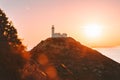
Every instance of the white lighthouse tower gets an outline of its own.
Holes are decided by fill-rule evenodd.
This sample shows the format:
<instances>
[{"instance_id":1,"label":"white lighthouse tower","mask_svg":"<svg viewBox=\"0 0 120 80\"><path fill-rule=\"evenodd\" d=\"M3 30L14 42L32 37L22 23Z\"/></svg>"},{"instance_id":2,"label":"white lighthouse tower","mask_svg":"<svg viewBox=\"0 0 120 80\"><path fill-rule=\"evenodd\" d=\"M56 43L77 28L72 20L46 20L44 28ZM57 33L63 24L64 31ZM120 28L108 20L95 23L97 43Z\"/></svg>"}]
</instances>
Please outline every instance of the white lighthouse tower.
<instances>
[{"instance_id":1,"label":"white lighthouse tower","mask_svg":"<svg viewBox=\"0 0 120 80\"><path fill-rule=\"evenodd\" d=\"M53 24L51 30L51 37L53 38L66 37L67 37L67 34L65 33L61 34L59 33L55 33L55 29Z\"/></svg>"},{"instance_id":2,"label":"white lighthouse tower","mask_svg":"<svg viewBox=\"0 0 120 80\"><path fill-rule=\"evenodd\" d=\"M54 28L55 30L54 25L52 25L52 31L51 29L52 33L51 36L54 37L54 33L55 31L54 32Z\"/></svg>"}]
</instances>

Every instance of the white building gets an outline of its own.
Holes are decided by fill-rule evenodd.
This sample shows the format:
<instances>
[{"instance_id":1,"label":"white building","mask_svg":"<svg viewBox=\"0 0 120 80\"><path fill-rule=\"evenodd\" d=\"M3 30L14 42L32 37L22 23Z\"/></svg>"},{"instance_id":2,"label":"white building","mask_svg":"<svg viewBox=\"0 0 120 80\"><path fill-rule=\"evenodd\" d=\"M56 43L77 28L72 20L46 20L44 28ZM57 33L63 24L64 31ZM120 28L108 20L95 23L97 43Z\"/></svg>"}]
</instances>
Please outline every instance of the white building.
<instances>
[{"instance_id":1,"label":"white building","mask_svg":"<svg viewBox=\"0 0 120 80\"><path fill-rule=\"evenodd\" d=\"M55 29L53 24L52 26L52 30L51 28L52 33L51 36L52 38L63 37L67 37L67 34L66 33L60 34L62 33L55 33Z\"/></svg>"}]
</instances>

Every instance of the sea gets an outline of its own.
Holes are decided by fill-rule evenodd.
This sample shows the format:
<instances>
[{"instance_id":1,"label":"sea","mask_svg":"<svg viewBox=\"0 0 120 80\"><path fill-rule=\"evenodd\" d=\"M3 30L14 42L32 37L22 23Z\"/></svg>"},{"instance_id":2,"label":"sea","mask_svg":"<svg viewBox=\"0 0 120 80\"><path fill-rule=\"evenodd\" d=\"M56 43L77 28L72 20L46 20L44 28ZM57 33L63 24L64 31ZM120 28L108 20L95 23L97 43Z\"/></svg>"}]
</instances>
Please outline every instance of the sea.
<instances>
[{"instance_id":1,"label":"sea","mask_svg":"<svg viewBox=\"0 0 120 80\"><path fill-rule=\"evenodd\" d=\"M119 63L120 63L120 46L116 46L118 47L105 48L93 48L96 50L100 52L104 55Z\"/></svg>"}]
</instances>

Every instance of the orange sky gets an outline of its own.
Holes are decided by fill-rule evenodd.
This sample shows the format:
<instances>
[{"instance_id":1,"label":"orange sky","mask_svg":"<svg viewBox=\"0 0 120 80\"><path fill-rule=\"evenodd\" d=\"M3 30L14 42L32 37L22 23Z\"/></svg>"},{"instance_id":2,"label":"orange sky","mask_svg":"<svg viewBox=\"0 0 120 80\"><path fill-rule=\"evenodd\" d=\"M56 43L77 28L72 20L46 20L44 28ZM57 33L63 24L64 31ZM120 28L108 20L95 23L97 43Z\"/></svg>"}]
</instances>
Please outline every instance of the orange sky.
<instances>
[{"instance_id":1,"label":"orange sky","mask_svg":"<svg viewBox=\"0 0 120 80\"><path fill-rule=\"evenodd\" d=\"M70 36L81 42L81 43L86 45L89 46L99 47L104 46L104 47L109 46L109 47L114 46L119 46L120 44L120 1L118 0L18 0L20 1L14 0L10 1L6 0L0 0L0 8L4 10L5 14L6 13L10 20L12 20L18 31L20 38L22 38L25 45L28 46L29 49L33 47L39 43L40 41L45 39L51 36L51 25L55 24L56 32L61 32L61 33L65 32ZM85 35L83 28L88 24L92 24L90 23L97 23L101 25L103 25L102 28L102 33L100 37L96 38L91 38L91 39L86 36Z\"/></svg>"}]
</instances>

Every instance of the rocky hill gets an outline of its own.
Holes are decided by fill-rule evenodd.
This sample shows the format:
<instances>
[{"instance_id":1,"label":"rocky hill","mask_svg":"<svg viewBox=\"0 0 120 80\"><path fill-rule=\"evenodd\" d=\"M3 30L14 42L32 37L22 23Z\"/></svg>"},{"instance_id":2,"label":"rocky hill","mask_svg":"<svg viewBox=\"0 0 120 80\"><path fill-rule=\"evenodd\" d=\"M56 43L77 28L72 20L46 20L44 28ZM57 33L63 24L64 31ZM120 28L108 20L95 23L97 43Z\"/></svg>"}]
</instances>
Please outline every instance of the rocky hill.
<instances>
[{"instance_id":1,"label":"rocky hill","mask_svg":"<svg viewBox=\"0 0 120 80\"><path fill-rule=\"evenodd\" d=\"M39 72L39 75L35 73L39 78L40 76L41 80L120 80L120 64L107 57L103 55L97 51L87 47L83 45L77 41L70 37L66 38L49 38L43 41L42 41L30 51L31 57L31 65L35 64L37 64L38 65L37 70L39 67L39 70L37 71L35 72ZM37 78L36 76L36 80L38 80ZM32 63L33 61L33 64ZM42 77L43 76L45 77Z\"/></svg>"}]
</instances>

